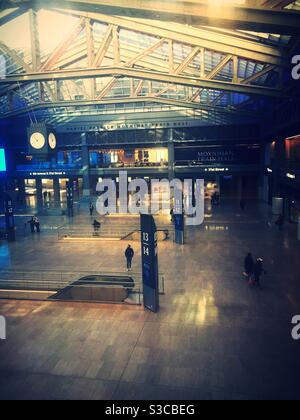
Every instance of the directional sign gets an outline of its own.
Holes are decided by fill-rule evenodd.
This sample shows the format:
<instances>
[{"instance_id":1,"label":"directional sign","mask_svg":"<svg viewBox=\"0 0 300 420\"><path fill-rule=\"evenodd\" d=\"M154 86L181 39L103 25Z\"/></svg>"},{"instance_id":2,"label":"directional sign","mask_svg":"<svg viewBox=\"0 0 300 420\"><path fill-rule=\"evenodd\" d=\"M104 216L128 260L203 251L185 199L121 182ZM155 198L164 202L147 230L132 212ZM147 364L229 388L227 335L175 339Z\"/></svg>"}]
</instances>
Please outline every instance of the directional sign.
<instances>
[{"instance_id":1,"label":"directional sign","mask_svg":"<svg viewBox=\"0 0 300 420\"><path fill-rule=\"evenodd\" d=\"M7 237L9 242L14 242L16 239L15 231L14 212L13 207L13 203L9 195L5 194L4 202L5 210L5 218Z\"/></svg>"},{"instance_id":2,"label":"directional sign","mask_svg":"<svg viewBox=\"0 0 300 420\"><path fill-rule=\"evenodd\" d=\"M158 263L158 256L157 233L155 222L153 216L141 214L141 241L142 259L143 281L143 288L144 306L151 311L155 313L159 311L159 286Z\"/></svg>"}]
</instances>

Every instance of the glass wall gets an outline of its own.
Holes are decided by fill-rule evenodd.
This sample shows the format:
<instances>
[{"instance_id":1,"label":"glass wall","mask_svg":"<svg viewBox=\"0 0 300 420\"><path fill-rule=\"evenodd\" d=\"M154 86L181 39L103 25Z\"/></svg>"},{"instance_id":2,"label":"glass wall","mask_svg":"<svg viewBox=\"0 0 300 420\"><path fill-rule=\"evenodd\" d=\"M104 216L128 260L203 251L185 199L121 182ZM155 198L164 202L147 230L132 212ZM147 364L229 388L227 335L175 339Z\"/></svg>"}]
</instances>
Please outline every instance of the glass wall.
<instances>
[{"instance_id":1,"label":"glass wall","mask_svg":"<svg viewBox=\"0 0 300 420\"><path fill-rule=\"evenodd\" d=\"M79 150L71 150L67 151L59 151L57 157L58 165L71 167L72 168L78 168L82 167L82 152Z\"/></svg>"},{"instance_id":2,"label":"glass wall","mask_svg":"<svg viewBox=\"0 0 300 420\"><path fill-rule=\"evenodd\" d=\"M94 150L90 151L90 163L92 168L123 167L139 167L168 166L168 148L137 148L135 149L130 149Z\"/></svg>"},{"instance_id":3,"label":"glass wall","mask_svg":"<svg viewBox=\"0 0 300 420\"><path fill-rule=\"evenodd\" d=\"M296 164L298 164L299 166L300 160L300 135L295 137L286 139L286 149L287 159L290 167Z\"/></svg>"}]
</instances>

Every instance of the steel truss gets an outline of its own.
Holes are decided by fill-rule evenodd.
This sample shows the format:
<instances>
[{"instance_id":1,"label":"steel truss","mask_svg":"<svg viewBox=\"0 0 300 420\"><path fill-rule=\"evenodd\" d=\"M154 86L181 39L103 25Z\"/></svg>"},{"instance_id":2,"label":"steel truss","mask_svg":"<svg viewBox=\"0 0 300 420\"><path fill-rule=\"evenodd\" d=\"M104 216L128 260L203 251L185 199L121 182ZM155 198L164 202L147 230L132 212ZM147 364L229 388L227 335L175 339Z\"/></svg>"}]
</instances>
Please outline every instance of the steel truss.
<instances>
[{"instance_id":1,"label":"steel truss","mask_svg":"<svg viewBox=\"0 0 300 420\"><path fill-rule=\"evenodd\" d=\"M187 27L178 23L169 23L153 20L132 18L129 13L125 18L104 13L95 13L95 8L90 8L88 13L82 5L96 3L91 1L69 3L80 5L72 10L59 10L60 13L67 13L77 17L77 23L69 35L48 56L43 56L40 48L36 9L29 9L31 41L31 63L26 63L17 52L0 42L0 51L14 63L14 71L4 79L0 79L0 97L7 97L8 108L4 115L9 115L18 112L14 107L13 95L21 95L34 87L38 93L38 100L33 100L35 106L41 107L58 106L64 103L66 107L73 107L84 102L90 106L95 106L111 101L115 103L154 102L195 109L215 109L221 112L233 113L242 111L244 104L254 103L262 97L271 98L283 97L282 76L284 70L288 65L288 49L268 42L263 44L255 40L252 35L235 31L220 31L210 28ZM26 4L29 8L33 3L17 1L13 10L1 12L0 23L25 12ZM132 37L142 36L148 38L148 44L142 49L135 43L124 37L124 31ZM241 76L240 68L242 62L254 69L250 76ZM213 59L208 71L207 58L209 54ZM60 1L53 1L50 7L60 6ZM179 49L183 51L181 58L174 52ZM0 2L6 7L10 2ZM34 2L38 8L40 2ZM273 84L267 83L271 79Z\"/></svg>"}]
</instances>

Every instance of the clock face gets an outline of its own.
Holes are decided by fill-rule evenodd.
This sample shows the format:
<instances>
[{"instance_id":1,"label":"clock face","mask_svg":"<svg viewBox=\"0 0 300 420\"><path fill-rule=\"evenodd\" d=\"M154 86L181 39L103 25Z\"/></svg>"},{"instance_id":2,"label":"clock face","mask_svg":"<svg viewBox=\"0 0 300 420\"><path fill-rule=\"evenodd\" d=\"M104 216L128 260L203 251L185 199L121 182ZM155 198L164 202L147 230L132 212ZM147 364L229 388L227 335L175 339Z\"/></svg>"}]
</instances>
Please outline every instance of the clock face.
<instances>
[{"instance_id":1,"label":"clock face","mask_svg":"<svg viewBox=\"0 0 300 420\"><path fill-rule=\"evenodd\" d=\"M35 133L33 133L30 138L30 143L33 148L39 150L43 148L45 146L46 142L45 136L41 133L37 132Z\"/></svg>"},{"instance_id":2,"label":"clock face","mask_svg":"<svg viewBox=\"0 0 300 420\"><path fill-rule=\"evenodd\" d=\"M49 136L49 138L48 139L50 148L54 150L56 148L57 140L56 142L56 137L54 133L50 133Z\"/></svg>"}]
</instances>

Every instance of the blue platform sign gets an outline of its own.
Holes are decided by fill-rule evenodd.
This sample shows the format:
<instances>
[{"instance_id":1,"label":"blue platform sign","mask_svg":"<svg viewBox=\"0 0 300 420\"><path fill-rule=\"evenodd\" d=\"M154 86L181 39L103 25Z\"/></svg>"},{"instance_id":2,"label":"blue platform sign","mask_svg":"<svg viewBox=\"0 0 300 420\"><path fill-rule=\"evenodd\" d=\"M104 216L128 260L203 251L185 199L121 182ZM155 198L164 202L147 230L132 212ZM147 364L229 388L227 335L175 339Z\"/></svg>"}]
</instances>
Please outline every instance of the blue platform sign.
<instances>
[{"instance_id":1,"label":"blue platform sign","mask_svg":"<svg viewBox=\"0 0 300 420\"><path fill-rule=\"evenodd\" d=\"M74 187L73 183L69 181L66 186L67 188L67 205L68 217L73 217L74 215Z\"/></svg>"},{"instance_id":2,"label":"blue platform sign","mask_svg":"<svg viewBox=\"0 0 300 420\"><path fill-rule=\"evenodd\" d=\"M174 215L175 233L175 243L177 244L184 245L184 215L182 214L176 214Z\"/></svg>"},{"instance_id":3,"label":"blue platform sign","mask_svg":"<svg viewBox=\"0 0 300 420\"><path fill-rule=\"evenodd\" d=\"M177 244L184 245L184 222L185 220L182 206L183 198L179 199L178 197L175 197L174 216L175 236L175 243Z\"/></svg>"},{"instance_id":4,"label":"blue platform sign","mask_svg":"<svg viewBox=\"0 0 300 420\"><path fill-rule=\"evenodd\" d=\"M6 226L7 238L9 242L13 242L16 240L15 227L14 214L13 203L10 197L6 192L5 194L4 204L5 208L5 222Z\"/></svg>"},{"instance_id":5,"label":"blue platform sign","mask_svg":"<svg viewBox=\"0 0 300 420\"><path fill-rule=\"evenodd\" d=\"M141 214L141 242L142 260L143 282L143 291L144 307L155 313L159 312L159 284L158 261L157 231L155 222L152 215Z\"/></svg>"}]
</instances>

